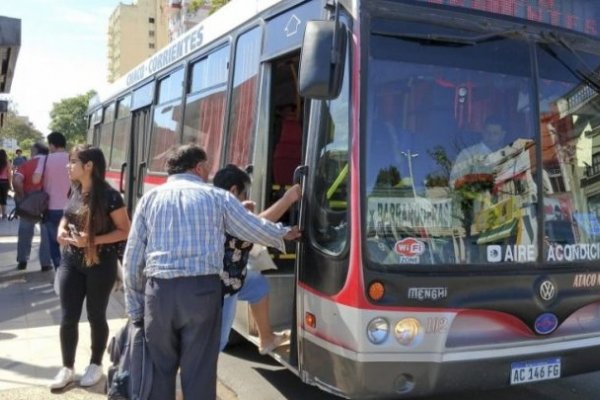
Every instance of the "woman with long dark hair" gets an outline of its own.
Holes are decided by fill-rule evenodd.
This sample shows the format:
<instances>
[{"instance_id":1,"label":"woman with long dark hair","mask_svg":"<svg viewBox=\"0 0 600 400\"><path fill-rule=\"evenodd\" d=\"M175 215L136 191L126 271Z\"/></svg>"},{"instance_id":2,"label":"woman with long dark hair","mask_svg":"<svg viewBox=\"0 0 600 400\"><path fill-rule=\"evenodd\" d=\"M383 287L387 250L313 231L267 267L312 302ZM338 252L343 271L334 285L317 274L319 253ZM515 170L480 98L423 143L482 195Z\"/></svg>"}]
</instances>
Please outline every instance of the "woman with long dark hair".
<instances>
[{"instance_id":1,"label":"woman with long dark hair","mask_svg":"<svg viewBox=\"0 0 600 400\"><path fill-rule=\"evenodd\" d=\"M86 368L80 381L80 386L92 386L99 382L103 374L101 364L109 333L106 314L110 294L117 275L119 244L127 239L130 226L130 221L121 195L105 181L106 161L101 149L88 145L78 145L69 153L69 162L67 166L72 185L69 199L59 226L57 239L62 248L62 258L57 274L62 315L60 334L63 367L50 385L50 389L62 389L74 380L74 366L78 335L78 326L84 299L91 330L92 352L90 363Z\"/></svg>"},{"instance_id":2,"label":"woman with long dark hair","mask_svg":"<svg viewBox=\"0 0 600 400\"><path fill-rule=\"evenodd\" d=\"M0 149L0 210L1 214L0 216L3 220L7 218L7 214L6 209L8 194L12 184L12 167L10 162L8 159L6 151L4 149Z\"/></svg>"}]
</instances>

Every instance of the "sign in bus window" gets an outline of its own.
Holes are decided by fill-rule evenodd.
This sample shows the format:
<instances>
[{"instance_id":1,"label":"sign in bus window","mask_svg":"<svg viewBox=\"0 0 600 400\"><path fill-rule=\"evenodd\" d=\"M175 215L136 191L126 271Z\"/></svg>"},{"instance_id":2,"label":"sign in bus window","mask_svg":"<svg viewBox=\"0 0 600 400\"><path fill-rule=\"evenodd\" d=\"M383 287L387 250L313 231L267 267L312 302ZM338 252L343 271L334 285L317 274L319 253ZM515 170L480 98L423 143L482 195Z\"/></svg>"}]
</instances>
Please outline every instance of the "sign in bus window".
<instances>
[{"instance_id":1,"label":"sign in bus window","mask_svg":"<svg viewBox=\"0 0 600 400\"><path fill-rule=\"evenodd\" d=\"M504 0L500 1L480 0L414 0L415 2L433 4L455 7L521 19L532 22L537 22L551 25L555 27L566 29L598 37L600 24L600 3L596 0Z\"/></svg>"}]
</instances>

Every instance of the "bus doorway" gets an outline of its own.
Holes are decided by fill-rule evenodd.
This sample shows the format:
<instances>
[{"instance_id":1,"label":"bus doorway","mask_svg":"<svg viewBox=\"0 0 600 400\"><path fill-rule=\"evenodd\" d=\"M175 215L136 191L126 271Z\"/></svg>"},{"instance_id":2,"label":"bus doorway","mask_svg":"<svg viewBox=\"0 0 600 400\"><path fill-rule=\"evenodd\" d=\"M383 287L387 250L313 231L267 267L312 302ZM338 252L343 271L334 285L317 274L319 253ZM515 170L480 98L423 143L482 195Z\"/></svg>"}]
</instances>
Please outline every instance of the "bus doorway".
<instances>
[{"instance_id":1,"label":"bus doorway","mask_svg":"<svg viewBox=\"0 0 600 400\"><path fill-rule=\"evenodd\" d=\"M258 119L252 168L253 181L251 197L259 205L258 209L263 210L275 203L294 184L293 177L295 168L302 164L303 146L302 102L297 91L297 73L299 61L299 52L293 52L263 65L261 92L258 108L258 116L265 116ZM257 258L259 265L250 264L248 269L259 269L269 283L269 318L273 331L293 330L294 316L296 242L286 242L286 254L270 249ZM238 301L234 329L245 338L258 344L258 330L247 302ZM290 344L276 348L272 355L281 362L291 366L295 365L295 361L290 362L290 357L296 358L295 351L290 351ZM297 207L293 206L279 221L287 225L297 224ZM231 336L229 344L236 340Z\"/></svg>"}]
</instances>

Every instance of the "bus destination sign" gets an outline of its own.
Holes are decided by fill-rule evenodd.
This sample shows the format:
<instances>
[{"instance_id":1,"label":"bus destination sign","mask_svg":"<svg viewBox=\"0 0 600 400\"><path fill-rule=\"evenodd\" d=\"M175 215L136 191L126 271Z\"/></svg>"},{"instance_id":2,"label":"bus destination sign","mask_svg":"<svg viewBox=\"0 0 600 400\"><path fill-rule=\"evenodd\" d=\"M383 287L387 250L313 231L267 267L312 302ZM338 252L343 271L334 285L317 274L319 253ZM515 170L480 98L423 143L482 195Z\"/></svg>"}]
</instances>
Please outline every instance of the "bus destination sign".
<instances>
[{"instance_id":1,"label":"bus destination sign","mask_svg":"<svg viewBox=\"0 0 600 400\"><path fill-rule=\"evenodd\" d=\"M558 27L595 36L599 36L600 1L594 0L414 0L418 2L465 8L496 14L500 14L530 21L544 23Z\"/></svg>"}]
</instances>

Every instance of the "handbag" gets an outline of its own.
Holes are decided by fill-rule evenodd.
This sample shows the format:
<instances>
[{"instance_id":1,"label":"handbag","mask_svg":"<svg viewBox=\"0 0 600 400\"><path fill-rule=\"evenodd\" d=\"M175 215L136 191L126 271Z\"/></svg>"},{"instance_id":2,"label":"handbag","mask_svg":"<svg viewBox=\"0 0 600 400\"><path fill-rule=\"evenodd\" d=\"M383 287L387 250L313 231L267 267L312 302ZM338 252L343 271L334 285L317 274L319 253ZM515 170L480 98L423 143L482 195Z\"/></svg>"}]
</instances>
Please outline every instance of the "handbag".
<instances>
[{"instance_id":1,"label":"handbag","mask_svg":"<svg viewBox=\"0 0 600 400\"><path fill-rule=\"evenodd\" d=\"M28 193L16 203L15 213L18 217L23 218L36 223L43 221L48 210L49 200L49 195L43 189L37 190ZM42 173L41 182L43 182L47 158L46 156Z\"/></svg>"}]
</instances>

